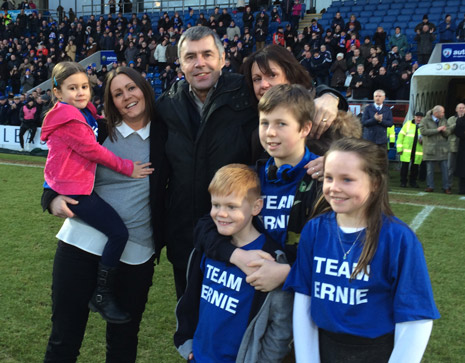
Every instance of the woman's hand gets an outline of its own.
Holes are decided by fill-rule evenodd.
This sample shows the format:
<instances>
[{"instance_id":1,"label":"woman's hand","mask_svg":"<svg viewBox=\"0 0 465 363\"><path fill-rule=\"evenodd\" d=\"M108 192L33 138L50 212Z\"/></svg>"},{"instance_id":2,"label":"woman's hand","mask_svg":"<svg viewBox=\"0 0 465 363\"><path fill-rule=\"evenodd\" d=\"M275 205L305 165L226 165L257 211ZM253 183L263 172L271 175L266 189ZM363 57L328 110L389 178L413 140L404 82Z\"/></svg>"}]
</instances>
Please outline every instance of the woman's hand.
<instances>
[{"instance_id":1,"label":"woman's hand","mask_svg":"<svg viewBox=\"0 0 465 363\"><path fill-rule=\"evenodd\" d=\"M138 161L134 162L134 167L133 171L131 175L132 178L144 178L149 175L153 173L154 169L148 167L152 164L149 162L145 163L139 162L141 161Z\"/></svg>"},{"instance_id":2,"label":"woman's hand","mask_svg":"<svg viewBox=\"0 0 465 363\"><path fill-rule=\"evenodd\" d=\"M311 175L313 179L317 179L321 181L323 180L324 157L320 157L318 158L313 160L304 166L307 170L307 174Z\"/></svg>"},{"instance_id":3,"label":"woman's hand","mask_svg":"<svg viewBox=\"0 0 465 363\"><path fill-rule=\"evenodd\" d=\"M286 264L277 263L277 262L264 259L260 259L251 262L247 265L251 268L258 268L257 270L246 278L246 281L253 286L258 290L265 292L269 292L282 285L286 279L289 273L290 269L290 265Z\"/></svg>"},{"instance_id":4,"label":"woman's hand","mask_svg":"<svg viewBox=\"0 0 465 363\"><path fill-rule=\"evenodd\" d=\"M71 198L63 195L59 195L53 199L50 204L49 207L50 212L55 216L62 218L72 218L75 216L73 212L69 209L68 204L77 205L79 202L74 199Z\"/></svg>"},{"instance_id":5,"label":"woman's hand","mask_svg":"<svg viewBox=\"0 0 465 363\"><path fill-rule=\"evenodd\" d=\"M312 119L312 128L309 135L310 138L319 139L323 133L327 130L335 119L337 115L338 109L338 99L328 94L324 94L314 100L315 106L315 116L313 121Z\"/></svg>"}]
</instances>

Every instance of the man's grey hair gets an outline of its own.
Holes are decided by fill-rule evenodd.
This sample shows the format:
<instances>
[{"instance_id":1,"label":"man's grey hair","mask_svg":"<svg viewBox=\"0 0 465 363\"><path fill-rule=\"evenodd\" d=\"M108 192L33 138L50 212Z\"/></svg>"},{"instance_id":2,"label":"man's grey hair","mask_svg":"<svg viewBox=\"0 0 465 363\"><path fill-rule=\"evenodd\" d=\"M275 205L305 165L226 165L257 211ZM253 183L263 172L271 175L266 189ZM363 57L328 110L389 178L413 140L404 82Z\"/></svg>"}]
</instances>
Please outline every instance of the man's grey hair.
<instances>
[{"instance_id":1,"label":"man's grey hair","mask_svg":"<svg viewBox=\"0 0 465 363\"><path fill-rule=\"evenodd\" d=\"M437 113L442 111L444 108L444 107L440 105L437 105L433 107L432 112L433 114L437 114Z\"/></svg>"},{"instance_id":2,"label":"man's grey hair","mask_svg":"<svg viewBox=\"0 0 465 363\"><path fill-rule=\"evenodd\" d=\"M195 26L186 30L182 35L179 41L178 46L178 57L181 63L181 49L182 45L185 40L196 41L203 39L209 36L213 37L216 47L219 53L220 58L222 57L224 52L224 48L222 43L219 37L216 32L207 27L203 26Z\"/></svg>"},{"instance_id":3,"label":"man's grey hair","mask_svg":"<svg viewBox=\"0 0 465 363\"><path fill-rule=\"evenodd\" d=\"M386 95L384 90L380 89L376 90L375 90L373 94L373 96L378 93L384 96Z\"/></svg>"}]
</instances>

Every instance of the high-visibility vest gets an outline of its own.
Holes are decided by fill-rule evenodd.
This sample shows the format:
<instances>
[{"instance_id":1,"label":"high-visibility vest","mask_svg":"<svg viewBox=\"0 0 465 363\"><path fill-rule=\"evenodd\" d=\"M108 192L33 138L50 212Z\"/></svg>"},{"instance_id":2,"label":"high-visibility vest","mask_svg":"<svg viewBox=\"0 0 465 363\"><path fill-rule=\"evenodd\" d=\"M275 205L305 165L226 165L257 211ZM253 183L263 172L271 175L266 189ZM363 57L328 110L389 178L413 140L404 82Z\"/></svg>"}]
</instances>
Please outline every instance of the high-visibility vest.
<instances>
[{"instance_id":1,"label":"high-visibility vest","mask_svg":"<svg viewBox=\"0 0 465 363\"><path fill-rule=\"evenodd\" d=\"M398 135L397 140L397 153L403 152L400 156L400 162L410 162L414 139L415 133L415 125L414 121L410 120L406 121ZM415 151L414 164L420 164L422 160L423 156L423 147L418 141L421 137L420 130L417 125L418 131L418 137Z\"/></svg>"},{"instance_id":2,"label":"high-visibility vest","mask_svg":"<svg viewBox=\"0 0 465 363\"><path fill-rule=\"evenodd\" d=\"M394 125L390 127L388 127L386 133L387 131L387 138L388 140L387 147L388 151L390 148L390 144L394 144L396 140L395 130L395 126Z\"/></svg>"}]
</instances>

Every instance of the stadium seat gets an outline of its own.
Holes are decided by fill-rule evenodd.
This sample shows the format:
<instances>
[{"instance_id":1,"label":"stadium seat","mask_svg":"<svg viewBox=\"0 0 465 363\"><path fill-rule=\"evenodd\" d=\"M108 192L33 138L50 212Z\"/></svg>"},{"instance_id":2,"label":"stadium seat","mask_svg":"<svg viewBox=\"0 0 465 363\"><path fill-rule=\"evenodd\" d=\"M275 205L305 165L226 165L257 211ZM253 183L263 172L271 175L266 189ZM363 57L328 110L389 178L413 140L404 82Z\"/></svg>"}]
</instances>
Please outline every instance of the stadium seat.
<instances>
[{"instance_id":1,"label":"stadium seat","mask_svg":"<svg viewBox=\"0 0 465 363\"><path fill-rule=\"evenodd\" d=\"M372 11L362 11L360 14L359 19L357 19L361 22L362 22L361 18L367 18L371 16L372 15Z\"/></svg>"},{"instance_id":2,"label":"stadium seat","mask_svg":"<svg viewBox=\"0 0 465 363\"><path fill-rule=\"evenodd\" d=\"M409 14L407 15L399 15L397 18L398 22L402 24L404 24L411 20L411 15ZM405 14L409 12L407 12L407 11L403 13Z\"/></svg>"},{"instance_id":3,"label":"stadium seat","mask_svg":"<svg viewBox=\"0 0 465 363\"><path fill-rule=\"evenodd\" d=\"M377 8L379 9L377 10L388 10L390 8L390 4L388 4L382 3L384 4L379 4Z\"/></svg>"},{"instance_id":4,"label":"stadium seat","mask_svg":"<svg viewBox=\"0 0 465 363\"><path fill-rule=\"evenodd\" d=\"M393 24L397 21L397 17L393 15L388 15L384 17L384 22L387 22Z\"/></svg>"},{"instance_id":5,"label":"stadium seat","mask_svg":"<svg viewBox=\"0 0 465 363\"><path fill-rule=\"evenodd\" d=\"M375 31L378 26L378 23L368 23L370 24L365 24L364 29L366 31L370 34L372 35Z\"/></svg>"},{"instance_id":6,"label":"stadium seat","mask_svg":"<svg viewBox=\"0 0 465 363\"><path fill-rule=\"evenodd\" d=\"M373 12L373 17L383 17L387 15L388 13L388 11L386 10L377 10Z\"/></svg>"},{"instance_id":7,"label":"stadium seat","mask_svg":"<svg viewBox=\"0 0 465 363\"><path fill-rule=\"evenodd\" d=\"M443 8L443 9L444 18L446 14L449 14L453 15L453 14L457 13L457 6L452 6L448 5Z\"/></svg>"}]
</instances>

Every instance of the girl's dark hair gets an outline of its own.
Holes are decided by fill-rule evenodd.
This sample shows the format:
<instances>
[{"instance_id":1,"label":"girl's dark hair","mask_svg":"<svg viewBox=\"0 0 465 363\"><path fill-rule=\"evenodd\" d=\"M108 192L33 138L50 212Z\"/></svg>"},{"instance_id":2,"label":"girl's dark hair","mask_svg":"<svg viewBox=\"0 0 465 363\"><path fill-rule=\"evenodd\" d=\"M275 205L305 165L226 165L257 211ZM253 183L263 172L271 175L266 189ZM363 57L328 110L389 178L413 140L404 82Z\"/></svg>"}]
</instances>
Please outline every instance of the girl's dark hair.
<instances>
[{"instance_id":1,"label":"girl's dark hair","mask_svg":"<svg viewBox=\"0 0 465 363\"><path fill-rule=\"evenodd\" d=\"M313 89L313 81L306 69L297 61L293 54L283 47L276 45L269 45L254 53L248 57L241 67L241 72L245 77L247 84L253 95L252 68L253 64L257 63L258 67L263 73L268 75L272 74L269 62L274 62L283 69L287 79L290 84L299 84L310 90Z\"/></svg>"},{"instance_id":2,"label":"girl's dark hair","mask_svg":"<svg viewBox=\"0 0 465 363\"><path fill-rule=\"evenodd\" d=\"M56 88L56 89L60 90L63 83L66 79L74 74L78 73L82 73L87 76L85 68L80 64L75 62L71 62L65 61L66 62L61 62L55 65L52 72L51 80L52 84L52 88ZM58 101L53 91L52 93L52 101L54 105Z\"/></svg>"},{"instance_id":3,"label":"girl's dark hair","mask_svg":"<svg viewBox=\"0 0 465 363\"><path fill-rule=\"evenodd\" d=\"M104 95L104 110L107 121L108 134L111 141L116 140L116 128L122 121L121 115L113 102L113 98L111 92L111 84L114 78L118 75L123 74L129 77L143 93L145 100L145 114L147 122L151 121L155 121L155 96L152 87L140 73L132 68L128 67L119 67L109 72L106 77L106 83Z\"/></svg>"},{"instance_id":4,"label":"girl's dark hair","mask_svg":"<svg viewBox=\"0 0 465 363\"><path fill-rule=\"evenodd\" d=\"M362 162L361 166L363 171L369 176L371 183L372 191L366 203L365 214L367 224L365 236L363 243L363 249L356 267L351 275L351 279L355 278L362 271L369 276L368 266L372 260L377 250L380 231L382 226L382 215L390 217L394 215L389 204L388 189L388 163L386 150L369 141L362 139L344 138L333 142L325 155L326 156L335 151L355 153L359 157ZM327 201L325 206L324 201L320 198L315 207L320 213L329 210Z\"/></svg>"}]
</instances>

